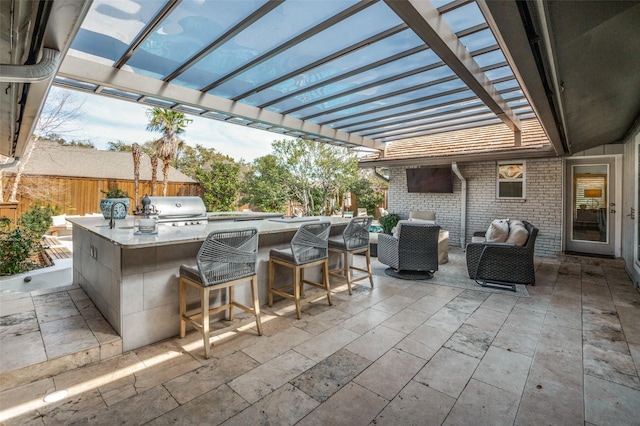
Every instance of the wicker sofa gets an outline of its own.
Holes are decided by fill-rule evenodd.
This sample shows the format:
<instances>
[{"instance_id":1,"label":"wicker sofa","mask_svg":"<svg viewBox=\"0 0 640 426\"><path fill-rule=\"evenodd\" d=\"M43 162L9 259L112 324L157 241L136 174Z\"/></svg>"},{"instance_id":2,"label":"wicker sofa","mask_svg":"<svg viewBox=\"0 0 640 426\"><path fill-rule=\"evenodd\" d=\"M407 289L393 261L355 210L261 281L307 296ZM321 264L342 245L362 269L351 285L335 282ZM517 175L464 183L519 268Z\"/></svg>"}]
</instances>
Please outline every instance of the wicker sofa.
<instances>
[{"instance_id":1,"label":"wicker sofa","mask_svg":"<svg viewBox=\"0 0 640 426\"><path fill-rule=\"evenodd\" d=\"M438 270L438 242L440 226L429 224L412 222L405 220L400 220L397 226L397 239L395 236L386 234L379 234L378 239L378 260L382 263L387 265L397 271L424 271L433 272Z\"/></svg>"},{"instance_id":2,"label":"wicker sofa","mask_svg":"<svg viewBox=\"0 0 640 426\"><path fill-rule=\"evenodd\" d=\"M523 246L519 246L507 243L473 242L468 244L466 248L466 258L469 277L476 280L482 286L510 289L515 292L515 284L535 285L534 252L535 241L539 230L528 222L523 221L525 227L529 233L528 239Z\"/></svg>"}]
</instances>

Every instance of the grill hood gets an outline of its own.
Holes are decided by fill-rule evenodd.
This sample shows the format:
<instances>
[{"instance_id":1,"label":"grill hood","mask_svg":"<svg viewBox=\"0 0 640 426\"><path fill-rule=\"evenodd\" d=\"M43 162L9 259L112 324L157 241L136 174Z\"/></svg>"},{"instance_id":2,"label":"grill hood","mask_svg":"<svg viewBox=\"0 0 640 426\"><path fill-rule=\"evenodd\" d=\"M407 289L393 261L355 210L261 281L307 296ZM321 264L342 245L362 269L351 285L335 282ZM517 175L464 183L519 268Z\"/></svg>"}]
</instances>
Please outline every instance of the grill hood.
<instances>
[{"instance_id":1,"label":"grill hood","mask_svg":"<svg viewBox=\"0 0 640 426\"><path fill-rule=\"evenodd\" d=\"M167 222L184 220L207 219L205 204L200 197L192 196L170 196L166 197L156 196L150 196L151 204L158 210L158 222Z\"/></svg>"}]
</instances>

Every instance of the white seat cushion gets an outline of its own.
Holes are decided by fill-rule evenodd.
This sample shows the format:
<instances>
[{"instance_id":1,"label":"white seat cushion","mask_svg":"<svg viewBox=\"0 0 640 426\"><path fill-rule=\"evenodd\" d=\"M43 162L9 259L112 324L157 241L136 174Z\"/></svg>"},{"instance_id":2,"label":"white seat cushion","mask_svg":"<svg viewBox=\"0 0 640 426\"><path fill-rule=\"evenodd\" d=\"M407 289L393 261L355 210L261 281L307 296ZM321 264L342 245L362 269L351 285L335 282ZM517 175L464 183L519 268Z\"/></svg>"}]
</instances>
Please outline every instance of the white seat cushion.
<instances>
[{"instance_id":1,"label":"white seat cushion","mask_svg":"<svg viewBox=\"0 0 640 426\"><path fill-rule=\"evenodd\" d=\"M431 220L414 218L410 218L409 220L410 222L419 223L432 224L436 224L436 222L435 220Z\"/></svg>"},{"instance_id":2,"label":"white seat cushion","mask_svg":"<svg viewBox=\"0 0 640 426\"><path fill-rule=\"evenodd\" d=\"M431 220L435 221L436 220L436 216L435 212L414 211L410 211L409 218L410 220L413 219Z\"/></svg>"}]
</instances>

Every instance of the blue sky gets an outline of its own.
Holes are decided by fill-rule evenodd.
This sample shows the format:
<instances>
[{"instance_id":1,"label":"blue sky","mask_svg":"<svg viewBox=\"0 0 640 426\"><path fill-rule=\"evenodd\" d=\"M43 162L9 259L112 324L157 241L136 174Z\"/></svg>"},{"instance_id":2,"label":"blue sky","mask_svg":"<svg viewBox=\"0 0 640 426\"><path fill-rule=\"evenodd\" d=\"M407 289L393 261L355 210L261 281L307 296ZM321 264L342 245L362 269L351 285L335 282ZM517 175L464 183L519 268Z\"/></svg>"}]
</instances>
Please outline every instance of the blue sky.
<instances>
[{"instance_id":1,"label":"blue sky","mask_svg":"<svg viewBox=\"0 0 640 426\"><path fill-rule=\"evenodd\" d=\"M145 130L148 119L145 114L147 106L102 96L73 91L74 98L83 103L80 118L67 124L64 131L59 131L60 135L67 140L90 140L100 150L106 149L109 141L120 141L130 144L136 142L141 143L158 138L161 135ZM186 114L192 120L182 137L189 145L199 144L229 156L238 161L243 159L249 163L256 158L271 153L271 144L274 140L291 139L282 135L265 131ZM65 90L52 86L49 97L55 96L56 91Z\"/></svg>"}]
</instances>

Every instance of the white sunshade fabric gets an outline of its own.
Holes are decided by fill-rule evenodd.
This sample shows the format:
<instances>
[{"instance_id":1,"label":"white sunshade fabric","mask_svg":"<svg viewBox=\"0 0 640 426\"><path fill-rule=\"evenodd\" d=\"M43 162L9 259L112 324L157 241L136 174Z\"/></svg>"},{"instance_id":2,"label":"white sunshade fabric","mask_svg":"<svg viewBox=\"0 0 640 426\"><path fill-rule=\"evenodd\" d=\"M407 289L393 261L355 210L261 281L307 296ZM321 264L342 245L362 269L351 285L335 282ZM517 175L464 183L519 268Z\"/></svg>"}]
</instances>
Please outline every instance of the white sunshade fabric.
<instances>
[{"instance_id":1,"label":"white sunshade fabric","mask_svg":"<svg viewBox=\"0 0 640 426\"><path fill-rule=\"evenodd\" d=\"M517 131L519 120L536 117L476 1L408 1L302 0L268 1L262 0L224 1L210 0L126 1L94 0L54 83L58 85L106 95L286 134L342 145L383 149L384 143L440 132L504 122ZM435 25L436 40L423 27ZM414 14L424 15L424 21L414 22Z\"/></svg>"}]
</instances>

